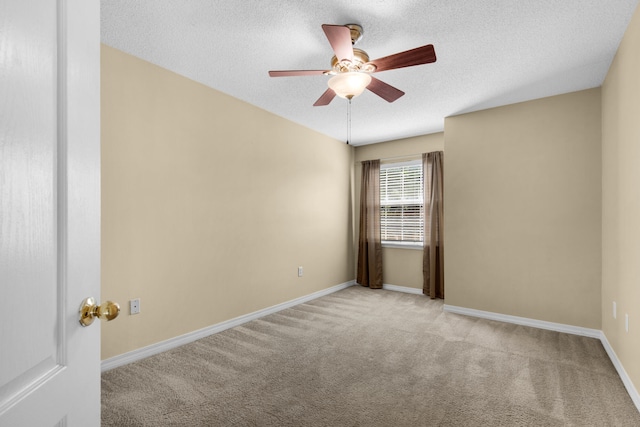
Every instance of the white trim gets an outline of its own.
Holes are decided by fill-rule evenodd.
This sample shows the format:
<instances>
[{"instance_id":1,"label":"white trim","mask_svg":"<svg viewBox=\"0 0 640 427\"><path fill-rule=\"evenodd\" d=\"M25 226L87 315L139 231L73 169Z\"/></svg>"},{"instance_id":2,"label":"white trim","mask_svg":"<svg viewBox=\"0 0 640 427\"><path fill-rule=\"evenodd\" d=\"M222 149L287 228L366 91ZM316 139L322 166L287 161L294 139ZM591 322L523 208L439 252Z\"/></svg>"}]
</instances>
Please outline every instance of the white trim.
<instances>
[{"instance_id":1,"label":"white trim","mask_svg":"<svg viewBox=\"0 0 640 427\"><path fill-rule=\"evenodd\" d=\"M615 352L608 341L603 331L600 331L600 339L602 344L610 359L617 371L627 391L639 412L640 412L640 395L625 370L622 364L618 358Z\"/></svg>"},{"instance_id":2,"label":"white trim","mask_svg":"<svg viewBox=\"0 0 640 427\"><path fill-rule=\"evenodd\" d=\"M148 357L192 342L197 340L243 324L248 322L312 300L338 291L354 285L356 281L352 280L326 289L260 310L225 321L182 335L110 358L106 359L101 362L101 371L104 372Z\"/></svg>"},{"instance_id":3,"label":"white trim","mask_svg":"<svg viewBox=\"0 0 640 427\"><path fill-rule=\"evenodd\" d=\"M595 338L600 338L601 334L600 330L593 329L557 323L528 318L521 317L491 312L455 306L445 304L443 310L447 312L492 320L515 324L559 332Z\"/></svg>"},{"instance_id":4,"label":"white trim","mask_svg":"<svg viewBox=\"0 0 640 427\"><path fill-rule=\"evenodd\" d=\"M423 290L421 289L409 287L400 286L388 284L383 284L383 289L387 290L400 292L419 295L423 295Z\"/></svg>"},{"instance_id":5,"label":"white trim","mask_svg":"<svg viewBox=\"0 0 640 427\"><path fill-rule=\"evenodd\" d=\"M447 312L498 321L566 333L595 338L599 339L623 383L629 395L639 412L640 412L640 395L634 385L607 339L603 331L599 330L574 326L503 314L449 305L445 304L443 310Z\"/></svg>"}]
</instances>

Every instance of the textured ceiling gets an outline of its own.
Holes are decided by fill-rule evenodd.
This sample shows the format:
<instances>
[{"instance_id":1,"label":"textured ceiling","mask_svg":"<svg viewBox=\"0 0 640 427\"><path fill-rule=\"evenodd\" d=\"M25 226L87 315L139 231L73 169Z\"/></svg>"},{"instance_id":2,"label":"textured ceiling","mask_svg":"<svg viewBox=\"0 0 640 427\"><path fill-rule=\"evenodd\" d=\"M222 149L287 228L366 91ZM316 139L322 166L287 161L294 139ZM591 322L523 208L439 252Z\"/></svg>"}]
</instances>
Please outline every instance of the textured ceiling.
<instances>
[{"instance_id":1,"label":"textured ceiling","mask_svg":"<svg viewBox=\"0 0 640 427\"><path fill-rule=\"evenodd\" d=\"M357 45L374 59L428 44L434 44L438 59L436 63L377 73L376 77L407 93L392 104L367 91L354 99L352 105L352 145L360 145L442 131L447 116L600 86L639 0L349 0L268 0L101 0L101 31L103 43L153 63L339 140L347 140L347 101L336 97L328 107L311 106L327 87L327 76L269 78L268 70L307 69L329 69L333 53L320 24L361 24L364 29L364 37Z\"/></svg>"}]
</instances>

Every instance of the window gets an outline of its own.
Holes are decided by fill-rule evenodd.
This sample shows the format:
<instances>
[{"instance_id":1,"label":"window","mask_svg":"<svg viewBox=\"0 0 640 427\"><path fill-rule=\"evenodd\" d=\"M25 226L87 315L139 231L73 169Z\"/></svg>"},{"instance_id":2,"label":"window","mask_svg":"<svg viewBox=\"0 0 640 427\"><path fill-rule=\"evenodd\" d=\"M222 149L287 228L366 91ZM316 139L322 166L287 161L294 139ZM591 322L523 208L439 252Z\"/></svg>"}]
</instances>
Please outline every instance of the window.
<instances>
[{"instance_id":1,"label":"window","mask_svg":"<svg viewBox=\"0 0 640 427\"><path fill-rule=\"evenodd\" d=\"M409 162L383 164L380 168L381 231L382 242L388 244L397 244L411 246L422 246L424 235L424 229L423 172L421 159Z\"/></svg>"}]
</instances>

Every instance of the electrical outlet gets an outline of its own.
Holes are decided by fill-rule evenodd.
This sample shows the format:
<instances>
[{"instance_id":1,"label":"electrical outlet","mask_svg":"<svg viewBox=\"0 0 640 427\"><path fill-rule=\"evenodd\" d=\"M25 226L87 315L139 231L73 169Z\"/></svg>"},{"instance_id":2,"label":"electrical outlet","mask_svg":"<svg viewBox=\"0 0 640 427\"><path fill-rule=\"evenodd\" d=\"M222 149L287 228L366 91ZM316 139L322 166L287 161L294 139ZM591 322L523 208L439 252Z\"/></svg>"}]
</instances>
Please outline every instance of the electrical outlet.
<instances>
[{"instance_id":1,"label":"electrical outlet","mask_svg":"<svg viewBox=\"0 0 640 427\"><path fill-rule=\"evenodd\" d=\"M133 299L129 301L130 303L130 314L132 315L141 313L140 312L140 300L139 298L137 299Z\"/></svg>"},{"instance_id":2,"label":"electrical outlet","mask_svg":"<svg viewBox=\"0 0 640 427\"><path fill-rule=\"evenodd\" d=\"M613 312L613 318L616 319L617 317L617 306L615 301L613 301L613 309L612 314Z\"/></svg>"},{"instance_id":3,"label":"electrical outlet","mask_svg":"<svg viewBox=\"0 0 640 427\"><path fill-rule=\"evenodd\" d=\"M625 331L628 332L629 330L629 319L628 314L625 314Z\"/></svg>"},{"instance_id":4,"label":"electrical outlet","mask_svg":"<svg viewBox=\"0 0 640 427\"><path fill-rule=\"evenodd\" d=\"M298 277L302 277L303 275L303 268L304 267L300 266L298 268Z\"/></svg>"}]
</instances>

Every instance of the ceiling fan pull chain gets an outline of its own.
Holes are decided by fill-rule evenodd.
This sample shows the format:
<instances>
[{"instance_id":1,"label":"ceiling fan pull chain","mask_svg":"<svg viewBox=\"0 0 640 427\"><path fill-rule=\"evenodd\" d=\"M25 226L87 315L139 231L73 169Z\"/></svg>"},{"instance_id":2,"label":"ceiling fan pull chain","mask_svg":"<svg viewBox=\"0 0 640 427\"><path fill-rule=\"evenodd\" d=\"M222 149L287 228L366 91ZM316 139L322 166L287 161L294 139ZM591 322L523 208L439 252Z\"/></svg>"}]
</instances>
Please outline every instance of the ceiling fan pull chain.
<instances>
[{"instance_id":1,"label":"ceiling fan pull chain","mask_svg":"<svg viewBox=\"0 0 640 427\"><path fill-rule=\"evenodd\" d=\"M347 145L349 145L351 138L351 98L348 99L347 118Z\"/></svg>"}]
</instances>

